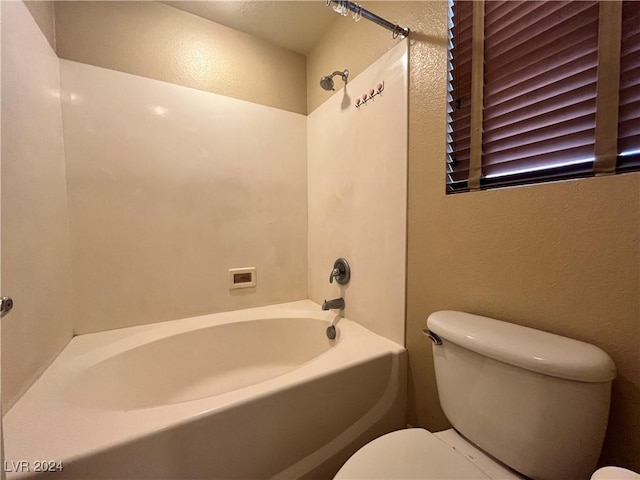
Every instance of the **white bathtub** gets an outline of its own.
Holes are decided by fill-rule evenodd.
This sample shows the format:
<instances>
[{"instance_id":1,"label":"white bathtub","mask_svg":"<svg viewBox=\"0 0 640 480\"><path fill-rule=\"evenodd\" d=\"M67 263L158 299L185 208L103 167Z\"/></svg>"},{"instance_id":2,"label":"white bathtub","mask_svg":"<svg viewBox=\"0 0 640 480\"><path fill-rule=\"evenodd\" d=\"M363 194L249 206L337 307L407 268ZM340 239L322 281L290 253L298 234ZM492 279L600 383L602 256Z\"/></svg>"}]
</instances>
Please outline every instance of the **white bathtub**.
<instances>
[{"instance_id":1,"label":"white bathtub","mask_svg":"<svg viewBox=\"0 0 640 480\"><path fill-rule=\"evenodd\" d=\"M173 479L322 478L331 477L352 452L374 437L405 426L406 353L404 348L348 320L339 319L337 340L328 340L324 330L336 316L308 300L79 336L74 338L56 360L4 417L5 445L5 468L9 479L37 477L36 467L56 467L63 461L63 471L47 476L56 479Z\"/></svg>"}]
</instances>

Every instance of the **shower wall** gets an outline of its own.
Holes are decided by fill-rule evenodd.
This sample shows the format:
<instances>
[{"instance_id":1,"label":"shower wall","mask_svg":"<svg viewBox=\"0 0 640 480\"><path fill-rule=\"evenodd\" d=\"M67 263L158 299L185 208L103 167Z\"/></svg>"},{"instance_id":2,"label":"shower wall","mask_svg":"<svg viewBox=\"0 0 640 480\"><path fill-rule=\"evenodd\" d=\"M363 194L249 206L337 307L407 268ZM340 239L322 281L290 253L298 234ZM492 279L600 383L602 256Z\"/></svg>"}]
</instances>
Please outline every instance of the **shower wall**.
<instances>
[{"instance_id":1,"label":"shower wall","mask_svg":"<svg viewBox=\"0 0 640 480\"><path fill-rule=\"evenodd\" d=\"M59 62L57 56L22 2L1 2L2 14L2 223L2 294L13 296L15 303L13 310L2 321L2 405L6 411L47 366L72 337L71 281L62 119L60 97Z\"/></svg>"},{"instance_id":2,"label":"shower wall","mask_svg":"<svg viewBox=\"0 0 640 480\"><path fill-rule=\"evenodd\" d=\"M336 76L336 93L308 116L308 131L309 285L309 298L320 304L325 299L343 296L346 303L345 316L402 345L404 341L406 248L406 229L408 42L404 40L346 84ZM334 260L344 256L352 267L351 283L343 287L328 282ZM384 91L359 108L354 107L356 100L383 81Z\"/></svg>"},{"instance_id":3,"label":"shower wall","mask_svg":"<svg viewBox=\"0 0 640 480\"><path fill-rule=\"evenodd\" d=\"M62 59L61 65L72 261L74 276L75 332L82 333L179 318L201 314L307 298L306 116L168 83ZM229 268L257 267L257 287L235 290L229 289Z\"/></svg>"},{"instance_id":4,"label":"shower wall","mask_svg":"<svg viewBox=\"0 0 640 480\"><path fill-rule=\"evenodd\" d=\"M306 193L306 130L305 57L252 36L157 2L97 2L56 2L56 48L61 61L72 258L74 276L75 332L82 333L212 312L307 298ZM257 267L257 287L229 290L229 268Z\"/></svg>"}]
</instances>

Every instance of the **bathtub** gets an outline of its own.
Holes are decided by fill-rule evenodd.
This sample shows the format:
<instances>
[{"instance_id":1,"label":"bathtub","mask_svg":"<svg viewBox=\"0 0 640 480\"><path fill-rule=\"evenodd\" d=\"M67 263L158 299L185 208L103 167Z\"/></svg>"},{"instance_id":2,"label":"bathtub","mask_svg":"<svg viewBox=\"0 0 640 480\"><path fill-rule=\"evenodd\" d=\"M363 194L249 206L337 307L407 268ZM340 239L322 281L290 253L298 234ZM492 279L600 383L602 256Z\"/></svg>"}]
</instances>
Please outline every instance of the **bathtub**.
<instances>
[{"instance_id":1,"label":"bathtub","mask_svg":"<svg viewBox=\"0 0 640 480\"><path fill-rule=\"evenodd\" d=\"M402 347L343 317L337 323L338 336L330 341L324 331L336 317L309 300L222 313L73 337L61 354L4 417L5 449L5 470L9 479L36 478L42 475L57 479L171 479L330 478L356 449L377 436L404 426L406 393L406 351Z\"/></svg>"}]
</instances>

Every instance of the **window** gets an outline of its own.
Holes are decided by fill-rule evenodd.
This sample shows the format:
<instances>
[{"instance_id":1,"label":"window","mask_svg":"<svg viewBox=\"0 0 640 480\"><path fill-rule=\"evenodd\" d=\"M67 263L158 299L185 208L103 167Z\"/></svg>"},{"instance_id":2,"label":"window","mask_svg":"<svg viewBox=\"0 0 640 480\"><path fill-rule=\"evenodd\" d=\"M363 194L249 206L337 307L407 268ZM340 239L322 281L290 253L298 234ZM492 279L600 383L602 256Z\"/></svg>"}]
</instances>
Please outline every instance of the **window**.
<instances>
[{"instance_id":1,"label":"window","mask_svg":"<svg viewBox=\"0 0 640 480\"><path fill-rule=\"evenodd\" d=\"M451 6L447 170L447 193L614 173L640 169L640 1L478 1L454 0Z\"/></svg>"}]
</instances>

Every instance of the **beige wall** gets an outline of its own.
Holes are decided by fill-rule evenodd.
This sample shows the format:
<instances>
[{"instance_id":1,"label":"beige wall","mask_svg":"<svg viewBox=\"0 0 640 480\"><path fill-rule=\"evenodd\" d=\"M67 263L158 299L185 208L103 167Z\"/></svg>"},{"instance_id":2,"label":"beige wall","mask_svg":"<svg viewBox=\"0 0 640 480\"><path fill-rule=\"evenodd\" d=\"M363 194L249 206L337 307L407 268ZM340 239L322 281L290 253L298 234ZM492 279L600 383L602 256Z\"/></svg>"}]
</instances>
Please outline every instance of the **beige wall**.
<instances>
[{"instance_id":1,"label":"beige wall","mask_svg":"<svg viewBox=\"0 0 640 480\"><path fill-rule=\"evenodd\" d=\"M410 356L409 423L436 430L448 426L438 404L431 358L431 345L421 332L430 313L442 309L457 309L490 316L584 340L604 348L614 359L619 373L614 383L610 423L602 461L640 470L640 285L640 175L634 174L446 196L444 182L447 6L446 2L375 2L371 7L377 14L412 29L410 53L407 296L407 324L406 343ZM390 48L391 34L383 29L347 18L338 22L308 58L310 112L327 96L317 84L320 73L348 67L355 74Z\"/></svg>"},{"instance_id":2,"label":"beige wall","mask_svg":"<svg viewBox=\"0 0 640 480\"><path fill-rule=\"evenodd\" d=\"M55 34L54 1L32 0L30 1L24 1L25 6L26 6L53 50L56 50Z\"/></svg>"},{"instance_id":3,"label":"beige wall","mask_svg":"<svg viewBox=\"0 0 640 480\"><path fill-rule=\"evenodd\" d=\"M2 280L3 294L13 297L15 305L10 315L2 319L2 404L6 411L47 366L72 337L71 281L62 119L60 99L59 60L22 2L2 2Z\"/></svg>"},{"instance_id":4,"label":"beige wall","mask_svg":"<svg viewBox=\"0 0 640 480\"><path fill-rule=\"evenodd\" d=\"M299 113L306 113L305 56L265 42L252 36L157 2L72 2L56 2L56 39L58 56L62 58L177 84Z\"/></svg>"}]
</instances>

